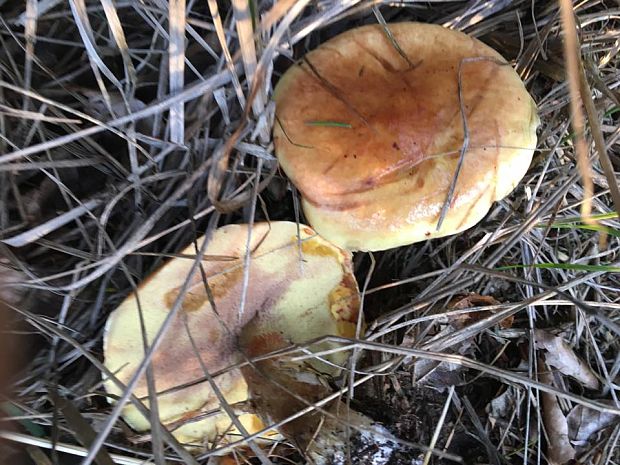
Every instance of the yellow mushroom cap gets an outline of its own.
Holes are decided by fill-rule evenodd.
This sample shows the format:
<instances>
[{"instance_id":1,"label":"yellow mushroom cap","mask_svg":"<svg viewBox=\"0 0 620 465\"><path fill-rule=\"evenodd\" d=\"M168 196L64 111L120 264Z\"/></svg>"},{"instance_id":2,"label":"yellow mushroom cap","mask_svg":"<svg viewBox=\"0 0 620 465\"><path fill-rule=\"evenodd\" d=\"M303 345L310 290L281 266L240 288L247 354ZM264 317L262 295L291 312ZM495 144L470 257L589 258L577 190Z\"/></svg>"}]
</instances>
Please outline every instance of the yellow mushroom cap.
<instances>
[{"instance_id":1,"label":"yellow mushroom cap","mask_svg":"<svg viewBox=\"0 0 620 465\"><path fill-rule=\"evenodd\" d=\"M516 72L497 52L481 42L462 33L439 26L419 23L397 23L388 25L394 40L408 59L403 57L380 25L370 25L350 30L322 44L284 74L275 88L276 116L274 139L277 156L283 169L301 193L304 211L312 227L333 243L351 250L381 250L460 232L474 225L484 217L493 202L509 194L527 172L536 144L536 128L539 122L534 103ZM455 172L464 138L461 102L469 130L469 145L450 206L440 231L435 230ZM462 101L458 100L460 77Z\"/></svg>"},{"instance_id":2,"label":"yellow mushroom cap","mask_svg":"<svg viewBox=\"0 0 620 465\"><path fill-rule=\"evenodd\" d=\"M153 358L152 364L156 385L160 419L182 443L192 446L211 446L239 439L239 434L224 411L213 415L201 415L221 407L208 381L204 381L204 372L188 335L187 328L207 369L213 374L244 360L238 345L238 338L244 328L263 342L262 354L280 348L283 342L300 343L327 335L354 336L358 316L359 294L351 266L351 255L327 242L306 225L299 226L292 222L255 223L251 233L249 276L244 312L239 316L245 270L244 263L248 233L248 225L230 225L217 229L207 245L201 270L193 277L180 309ZM125 384L144 357L138 309L138 297L143 314L149 343L158 331L177 298L194 260L190 258L174 258L155 272L109 316L104 343L105 365ZM230 369L216 377L215 381L229 404L248 400L248 387L240 369ZM123 417L136 431L147 431L150 421L129 404L123 411ZM338 352L326 358L330 364L314 360L314 369L333 375L337 371L332 364L343 365L347 354ZM244 413L238 418L251 435L265 427L253 413ZM147 398L146 378L142 378L134 392L138 397ZM118 395L120 391L112 380L105 380L105 386L109 393ZM217 314L211 306L203 277L208 283ZM183 255L195 256L194 244L181 251ZM329 348L328 343L316 346L317 351Z\"/></svg>"}]
</instances>

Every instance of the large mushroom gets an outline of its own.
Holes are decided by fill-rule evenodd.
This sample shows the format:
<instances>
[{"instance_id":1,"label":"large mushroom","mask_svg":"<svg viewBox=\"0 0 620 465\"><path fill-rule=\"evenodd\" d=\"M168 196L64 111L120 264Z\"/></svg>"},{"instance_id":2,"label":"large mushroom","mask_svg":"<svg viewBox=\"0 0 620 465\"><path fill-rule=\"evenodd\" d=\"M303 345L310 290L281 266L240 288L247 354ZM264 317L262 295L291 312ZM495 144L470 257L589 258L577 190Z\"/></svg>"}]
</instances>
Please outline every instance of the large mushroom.
<instances>
[{"instance_id":1,"label":"large mushroom","mask_svg":"<svg viewBox=\"0 0 620 465\"><path fill-rule=\"evenodd\" d=\"M527 172L536 144L537 113L535 105L516 72L498 53L481 42L462 33L435 25L416 23L397 23L386 26L370 25L350 30L328 41L309 53L282 76L275 89L276 119L274 134L276 154L283 169L301 193L305 215L314 229L333 243L350 250L381 250L460 232L474 225L484 217L492 203L508 195ZM462 151L463 161L453 193L449 194Z\"/></svg>"},{"instance_id":2,"label":"large mushroom","mask_svg":"<svg viewBox=\"0 0 620 465\"><path fill-rule=\"evenodd\" d=\"M308 227L289 222L254 224L251 232L249 268L244 267L248 234L248 225L229 225L216 230L206 247L200 270L192 280L181 307L152 361L160 418L180 442L189 446L208 447L240 439L240 434L227 414L221 410L217 395L205 378L203 363L227 402L232 405L248 401L248 381L239 368L225 369L253 356L267 353L282 347L329 335L354 336L358 320L359 298L357 285L351 269L351 255L327 242ZM139 308L143 316L148 341L158 331L177 298L194 260L196 248L194 243L154 273L109 316L104 343L105 365L123 383L130 379L144 355ZM336 375L348 355L337 351L319 360L312 360L307 367L314 374ZM151 423L134 406L127 406L123 411L123 419L137 431L148 431ZM246 433L253 434L266 427L247 405L238 418ZM140 398L147 397L147 382L143 377L134 392ZM120 390L114 382L106 379L105 386L110 395L119 394ZM330 343L316 345L317 350L330 349ZM246 295L242 297L246 275ZM245 303L241 313L242 299Z\"/></svg>"}]
</instances>

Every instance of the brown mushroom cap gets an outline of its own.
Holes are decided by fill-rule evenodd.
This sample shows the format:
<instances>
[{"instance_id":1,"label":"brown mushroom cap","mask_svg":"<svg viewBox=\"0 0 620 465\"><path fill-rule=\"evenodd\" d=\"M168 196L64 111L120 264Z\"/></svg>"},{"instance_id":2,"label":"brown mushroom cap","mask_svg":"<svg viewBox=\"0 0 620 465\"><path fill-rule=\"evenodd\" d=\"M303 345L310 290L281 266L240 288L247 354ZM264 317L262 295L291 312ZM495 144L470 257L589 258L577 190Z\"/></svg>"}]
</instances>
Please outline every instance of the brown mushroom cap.
<instances>
[{"instance_id":1,"label":"brown mushroom cap","mask_svg":"<svg viewBox=\"0 0 620 465\"><path fill-rule=\"evenodd\" d=\"M204 372L188 336L187 327L207 368L212 375L244 359L239 349L238 338L243 329L263 342L262 354L280 348L283 343L300 343L327 335L354 336L358 316L359 300L357 285L351 270L351 254L328 243L308 227L300 225L300 248L295 223L276 222L254 224L250 243L251 256L245 310L239 321L239 312L244 276L244 261L248 231L248 225L229 225L216 230L207 246L201 272L195 274L179 311L152 361L161 420L183 444L199 446L239 439L239 433L224 412L213 415L201 415L221 407L208 382L204 381ZM149 340L156 334L174 303L193 263L193 258L174 258L152 275L111 314L107 324L104 345L106 366L125 384L143 358L138 303L139 299ZM215 377L216 384L231 405L248 399L247 383L239 369L232 369ZM130 405L123 410L123 417L135 430L149 430L149 420ZM265 427L255 414L245 413L238 418L250 434ZM314 360L314 369L334 375L335 366ZM339 352L325 358L335 365L343 364L347 355ZM147 397L146 379L142 378L134 392L138 397ZM111 380L105 380L105 388L113 395L121 391ZM212 309L202 275L208 283L217 312ZM193 244L180 253L193 256L196 251ZM316 346L318 350L329 349L329 343Z\"/></svg>"},{"instance_id":2,"label":"brown mushroom cap","mask_svg":"<svg viewBox=\"0 0 620 465\"><path fill-rule=\"evenodd\" d=\"M389 24L389 30L409 61L402 57L380 25L370 25L347 31L321 45L283 75L275 90L277 120L274 129L276 153L285 172L301 192L304 211L311 225L328 240L349 250L381 250L462 231L476 224L488 211L492 202L501 199L511 192L527 171L536 145L537 114L535 105L516 72L499 54L481 42L462 33L434 25L415 23ZM455 171L464 136L458 89L460 68L462 103L469 131L469 144L450 207L440 230L435 229Z\"/></svg>"}]
</instances>

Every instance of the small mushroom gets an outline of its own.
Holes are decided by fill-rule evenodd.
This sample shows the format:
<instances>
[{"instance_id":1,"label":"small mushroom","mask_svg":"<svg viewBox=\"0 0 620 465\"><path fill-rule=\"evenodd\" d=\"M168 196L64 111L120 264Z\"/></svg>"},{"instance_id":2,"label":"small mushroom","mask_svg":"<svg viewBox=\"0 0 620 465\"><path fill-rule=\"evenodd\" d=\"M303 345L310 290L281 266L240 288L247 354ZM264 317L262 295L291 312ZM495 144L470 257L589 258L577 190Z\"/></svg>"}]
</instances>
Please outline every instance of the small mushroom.
<instances>
[{"instance_id":1,"label":"small mushroom","mask_svg":"<svg viewBox=\"0 0 620 465\"><path fill-rule=\"evenodd\" d=\"M197 447L220 445L239 439L240 433L220 406L217 396L207 380L200 359L228 403L234 406L246 404L238 418L247 432L253 434L266 427L248 403L248 369L228 368L256 354L264 354L288 345L297 344L328 335L351 337L355 335L359 306L359 293L351 267L351 254L332 245L306 226L297 224L289 222L255 223L251 232L249 270L244 267L248 234L248 225L229 225L215 230L206 248L200 270L192 279L181 305L152 361L160 419L181 443ZM111 314L107 323L104 344L105 366L126 384L144 356L138 303L143 316L148 341L152 340L175 302L194 262L196 247L192 244L155 272ZM346 361L347 353L336 351L330 355L308 362L302 367L310 373L333 376ZM138 432L149 431L150 422L129 404L123 411L123 419ZM147 397L147 382L142 378L133 394L141 398ZM115 382L106 379L105 386L110 395L121 394ZM313 345L314 350L327 350L334 346L330 342ZM248 278L243 313L240 308L246 275Z\"/></svg>"},{"instance_id":2,"label":"small mushroom","mask_svg":"<svg viewBox=\"0 0 620 465\"><path fill-rule=\"evenodd\" d=\"M349 250L381 250L456 233L471 227L484 217L493 202L503 198L515 188L528 169L536 146L536 129L539 122L535 104L518 75L498 53L481 42L462 33L435 25L416 23L388 24L389 35L381 25L368 25L340 34L309 53L282 76L275 89L276 117L274 136L276 154L283 169L301 193L304 212L313 228L331 242ZM463 148L464 158L453 193L449 194Z\"/></svg>"}]
</instances>

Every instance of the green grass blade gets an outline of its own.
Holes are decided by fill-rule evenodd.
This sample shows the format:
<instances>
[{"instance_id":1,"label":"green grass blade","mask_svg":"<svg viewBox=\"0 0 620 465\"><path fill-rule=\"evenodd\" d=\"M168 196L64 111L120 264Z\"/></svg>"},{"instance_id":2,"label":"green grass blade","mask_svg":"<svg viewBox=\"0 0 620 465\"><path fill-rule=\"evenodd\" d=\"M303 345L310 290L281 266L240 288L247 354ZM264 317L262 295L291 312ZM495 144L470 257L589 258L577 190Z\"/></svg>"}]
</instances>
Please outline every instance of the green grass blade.
<instances>
[{"instance_id":1,"label":"green grass blade","mask_svg":"<svg viewBox=\"0 0 620 465\"><path fill-rule=\"evenodd\" d=\"M348 123L334 121L324 120L319 120L315 121L307 121L305 124L309 126L316 126L331 127L348 128L352 128L352 125Z\"/></svg>"}]
</instances>

